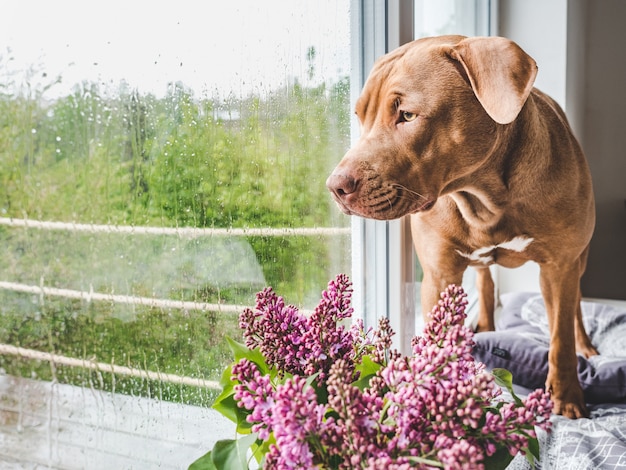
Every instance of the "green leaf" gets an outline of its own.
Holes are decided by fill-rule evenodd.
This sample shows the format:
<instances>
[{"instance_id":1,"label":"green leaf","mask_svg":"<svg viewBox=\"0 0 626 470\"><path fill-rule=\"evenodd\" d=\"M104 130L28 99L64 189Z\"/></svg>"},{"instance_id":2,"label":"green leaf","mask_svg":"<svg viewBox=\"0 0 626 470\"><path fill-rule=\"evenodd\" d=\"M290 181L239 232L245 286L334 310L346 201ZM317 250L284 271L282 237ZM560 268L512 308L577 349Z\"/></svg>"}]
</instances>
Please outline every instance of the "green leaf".
<instances>
[{"instance_id":1,"label":"green leaf","mask_svg":"<svg viewBox=\"0 0 626 470\"><path fill-rule=\"evenodd\" d=\"M250 412L250 411L238 406L234 398L234 393L222 398L219 402L217 401L213 404L213 408L224 416L229 419L237 425L237 432L241 434L248 434L252 426L246 419Z\"/></svg>"},{"instance_id":2,"label":"green leaf","mask_svg":"<svg viewBox=\"0 0 626 470\"><path fill-rule=\"evenodd\" d=\"M222 386L222 391L213 403L212 408L213 408L232 421L237 424L241 421L242 415L241 417L242 411L245 415L245 411L240 409L237 405L234 399L234 386L236 381L232 380L232 364L224 370L219 384Z\"/></svg>"},{"instance_id":3,"label":"green leaf","mask_svg":"<svg viewBox=\"0 0 626 470\"><path fill-rule=\"evenodd\" d=\"M241 434L245 434L249 433L252 425L246 419L250 411L238 406L234 398L234 387L238 382L231 379L232 371L232 365L227 367L222 376L220 383L222 386L222 391L211 407L217 411L237 425L237 432Z\"/></svg>"},{"instance_id":4,"label":"green leaf","mask_svg":"<svg viewBox=\"0 0 626 470\"><path fill-rule=\"evenodd\" d=\"M485 468L492 470L503 470L507 468L510 463L513 459L513 456L511 455L506 447L503 446L498 448L494 454L490 456L485 458Z\"/></svg>"},{"instance_id":5,"label":"green leaf","mask_svg":"<svg viewBox=\"0 0 626 470\"><path fill-rule=\"evenodd\" d=\"M232 368L233 364L230 364L224 371L221 377L220 384L222 388L220 395L216 398L215 403L219 402L229 396L234 394L234 388L235 382L232 378Z\"/></svg>"},{"instance_id":6,"label":"green leaf","mask_svg":"<svg viewBox=\"0 0 626 470\"><path fill-rule=\"evenodd\" d=\"M269 368L261 352L257 349L250 349L245 345L234 340L228 337L225 337L234 356L235 362L237 362L245 358L256 364L259 368L261 373L264 375L269 372Z\"/></svg>"},{"instance_id":7,"label":"green leaf","mask_svg":"<svg viewBox=\"0 0 626 470\"><path fill-rule=\"evenodd\" d=\"M495 368L492 370L492 374L494 377L496 382L499 386L507 388L510 391L512 391L512 373L506 369L500 368Z\"/></svg>"},{"instance_id":8,"label":"green leaf","mask_svg":"<svg viewBox=\"0 0 626 470\"><path fill-rule=\"evenodd\" d=\"M535 457L537 459L539 459L540 455L540 449L539 442L537 438L530 438L528 442L528 447L529 453Z\"/></svg>"},{"instance_id":9,"label":"green leaf","mask_svg":"<svg viewBox=\"0 0 626 470\"><path fill-rule=\"evenodd\" d=\"M241 343L226 337L228 343L236 361L226 368L222 374L220 381L222 387L222 391L213 404L212 408L219 412L237 425L237 432L241 434L250 434L252 425L246 419L251 412L238 406L234 398L234 386L240 382L232 378L232 369L235 364L242 359L247 359L256 364L259 368L262 374L267 374L269 369L262 355L258 349L251 350Z\"/></svg>"},{"instance_id":10,"label":"green leaf","mask_svg":"<svg viewBox=\"0 0 626 470\"><path fill-rule=\"evenodd\" d=\"M406 456L407 460L412 463L419 464L415 466L420 468L424 466L435 468L444 468L443 464L435 460L418 456Z\"/></svg>"},{"instance_id":11,"label":"green leaf","mask_svg":"<svg viewBox=\"0 0 626 470\"><path fill-rule=\"evenodd\" d=\"M360 390L362 391L367 388L368 388L370 384L370 380L374 377L374 374L370 374L368 375L361 375L361 377L356 381L352 384Z\"/></svg>"},{"instance_id":12,"label":"green leaf","mask_svg":"<svg viewBox=\"0 0 626 470\"><path fill-rule=\"evenodd\" d=\"M522 401L514 392L513 388L512 373L506 369L500 368L494 368L492 371L492 375L494 376L496 384L507 389L511 395L517 405L523 405Z\"/></svg>"},{"instance_id":13,"label":"green leaf","mask_svg":"<svg viewBox=\"0 0 626 470\"><path fill-rule=\"evenodd\" d=\"M305 382L306 386L309 386L314 387L314 382L317 378L319 376L320 372L319 371L313 374L308 377L307 378Z\"/></svg>"},{"instance_id":14,"label":"green leaf","mask_svg":"<svg viewBox=\"0 0 626 470\"><path fill-rule=\"evenodd\" d=\"M373 375L382 368L382 365L377 363L372 359L370 355L365 355L360 363L356 365L355 370L361 372L362 375Z\"/></svg>"},{"instance_id":15,"label":"green leaf","mask_svg":"<svg viewBox=\"0 0 626 470\"><path fill-rule=\"evenodd\" d=\"M211 453L212 462L217 470L248 470L247 459L247 450L257 441L257 435L254 433L240 438L236 440L231 439L218 441L215 445Z\"/></svg>"},{"instance_id":16,"label":"green leaf","mask_svg":"<svg viewBox=\"0 0 626 470\"><path fill-rule=\"evenodd\" d=\"M234 382L232 379L232 369L235 363L232 363L226 367L222 373L220 380L220 385L223 391L229 391L233 390Z\"/></svg>"},{"instance_id":17,"label":"green leaf","mask_svg":"<svg viewBox=\"0 0 626 470\"><path fill-rule=\"evenodd\" d=\"M534 469L536 460L538 460L540 456L540 451L539 442L537 438L529 438L528 443L528 448L523 450L526 458L532 468Z\"/></svg>"},{"instance_id":18,"label":"green leaf","mask_svg":"<svg viewBox=\"0 0 626 470\"><path fill-rule=\"evenodd\" d=\"M382 368L382 365L377 363L372 360L371 356L367 355L362 357L362 361L355 367L355 371L360 372L360 378L352 384L361 390L361 391L368 387L370 382L371 378L375 376L376 372Z\"/></svg>"},{"instance_id":19,"label":"green leaf","mask_svg":"<svg viewBox=\"0 0 626 470\"><path fill-rule=\"evenodd\" d=\"M273 433L270 433L268 439L262 441L258 439L251 447L254 457L258 464L262 466L263 460L270 450L270 446L276 443L276 441Z\"/></svg>"},{"instance_id":20,"label":"green leaf","mask_svg":"<svg viewBox=\"0 0 626 470\"><path fill-rule=\"evenodd\" d=\"M198 459L189 466L187 470L218 470L212 460L212 451L210 451Z\"/></svg>"}]
</instances>

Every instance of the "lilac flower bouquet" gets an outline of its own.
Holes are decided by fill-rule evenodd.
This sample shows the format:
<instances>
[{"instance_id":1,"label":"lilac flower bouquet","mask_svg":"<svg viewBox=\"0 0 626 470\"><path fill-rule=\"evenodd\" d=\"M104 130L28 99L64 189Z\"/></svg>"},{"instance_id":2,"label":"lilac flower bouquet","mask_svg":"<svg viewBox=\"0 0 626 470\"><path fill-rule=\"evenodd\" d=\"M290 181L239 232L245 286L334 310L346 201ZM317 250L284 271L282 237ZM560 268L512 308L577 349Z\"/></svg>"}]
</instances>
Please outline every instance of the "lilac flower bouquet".
<instances>
[{"instance_id":1,"label":"lilac flower bouquet","mask_svg":"<svg viewBox=\"0 0 626 470\"><path fill-rule=\"evenodd\" d=\"M315 312L307 317L268 288L257 294L255 310L247 309L240 315L240 325L244 332L245 345L229 340L236 360L222 376L223 391L213 407L236 423L239 439L218 441L213 450L192 464L190 470L213 469L248 469L253 458L259 466L269 469L458 469L505 468L517 452L523 452L532 463L539 452L536 428L549 429L552 406L547 393L537 389L523 401L513 393L510 374L502 369L489 373L472 358L473 332L465 326L466 295L460 287L448 287L435 307L421 337L413 339L413 355L406 357L391 348L392 330L384 319L376 330L365 331L362 322L346 322L351 316L351 283L345 274L330 282ZM502 387L507 388L513 401L502 400Z\"/></svg>"}]
</instances>

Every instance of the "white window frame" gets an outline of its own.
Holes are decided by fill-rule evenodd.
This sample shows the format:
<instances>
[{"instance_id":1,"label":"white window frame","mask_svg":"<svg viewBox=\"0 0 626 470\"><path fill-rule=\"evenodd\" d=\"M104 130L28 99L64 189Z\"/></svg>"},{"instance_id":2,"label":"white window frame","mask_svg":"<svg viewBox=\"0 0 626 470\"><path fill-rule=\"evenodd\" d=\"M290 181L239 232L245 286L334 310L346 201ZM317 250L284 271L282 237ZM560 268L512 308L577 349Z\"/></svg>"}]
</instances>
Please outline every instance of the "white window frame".
<instances>
[{"instance_id":1,"label":"white window frame","mask_svg":"<svg viewBox=\"0 0 626 470\"><path fill-rule=\"evenodd\" d=\"M378 221L352 217L352 278L355 290L353 300L356 313L363 319L366 327L375 327L380 318L388 318L395 333L394 346L404 353L411 352L410 342L416 331L416 311L416 289L413 248L408 217L391 221ZM391 50L414 39L414 0L352 0L352 50L351 105L353 109L368 74L376 59ZM477 19L477 35L488 35L495 33L497 0L474 0ZM358 139L359 127L357 119L353 116L351 128L352 144Z\"/></svg>"}]
</instances>

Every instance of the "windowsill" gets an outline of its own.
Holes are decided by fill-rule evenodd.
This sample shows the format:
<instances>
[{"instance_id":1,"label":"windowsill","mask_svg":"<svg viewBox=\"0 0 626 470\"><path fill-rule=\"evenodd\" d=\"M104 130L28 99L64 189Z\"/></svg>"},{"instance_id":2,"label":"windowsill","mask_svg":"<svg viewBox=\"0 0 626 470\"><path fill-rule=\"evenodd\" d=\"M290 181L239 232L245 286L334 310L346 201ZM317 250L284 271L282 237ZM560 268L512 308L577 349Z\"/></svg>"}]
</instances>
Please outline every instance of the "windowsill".
<instances>
[{"instance_id":1,"label":"windowsill","mask_svg":"<svg viewBox=\"0 0 626 470\"><path fill-rule=\"evenodd\" d=\"M0 375L0 468L82 468L99 469L122 468L145 469L184 469L211 449L216 441L234 436L234 424L212 409L106 392L68 385Z\"/></svg>"}]
</instances>

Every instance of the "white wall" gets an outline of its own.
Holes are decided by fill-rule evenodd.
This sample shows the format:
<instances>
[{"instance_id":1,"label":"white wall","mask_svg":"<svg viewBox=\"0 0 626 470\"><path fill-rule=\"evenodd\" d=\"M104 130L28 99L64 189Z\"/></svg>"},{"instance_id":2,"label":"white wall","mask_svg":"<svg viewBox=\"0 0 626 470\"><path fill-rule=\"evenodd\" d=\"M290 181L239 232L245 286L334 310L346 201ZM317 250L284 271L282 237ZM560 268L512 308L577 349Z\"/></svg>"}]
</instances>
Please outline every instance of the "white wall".
<instances>
[{"instance_id":1,"label":"white wall","mask_svg":"<svg viewBox=\"0 0 626 470\"><path fill-rule=\"evenodd\" d=\"M500 0L498 14L498 35L512 39L537 61L539 71L535 86L552 96L561 106L565 105L566 86L567 14L567 0Z\"/></svg>"},{"instance_id":2,"label":"white wall","mask_svg":"<svg viewBox=\"0 0 626 470\"><path fill-rule=\"evenodd\" d=\"M623 129L626 118L626 61L624 61L623 46L626 42L626 3L622 0L499 0L498 6L497 34L513 39L537 61L539 68L536 86L556 99L566 111L569 121L587 156L593 177L597 212L597 221L587 271L582 281L583 295L614 299L626 299L626 150L626 134ZM529 263L516 271L497 267L496 276L500 292L521 291L539 291L538 265Z\"/></svg>"}]
</instances>

